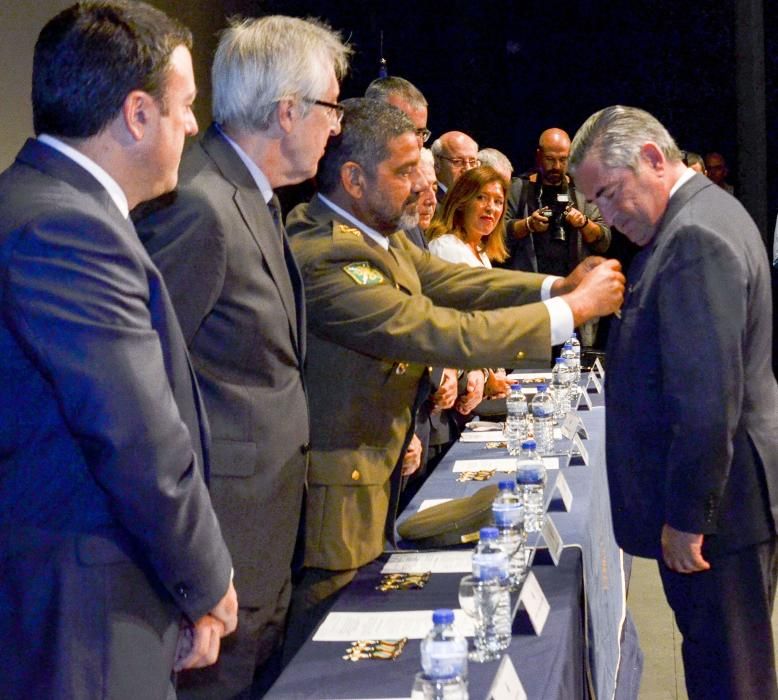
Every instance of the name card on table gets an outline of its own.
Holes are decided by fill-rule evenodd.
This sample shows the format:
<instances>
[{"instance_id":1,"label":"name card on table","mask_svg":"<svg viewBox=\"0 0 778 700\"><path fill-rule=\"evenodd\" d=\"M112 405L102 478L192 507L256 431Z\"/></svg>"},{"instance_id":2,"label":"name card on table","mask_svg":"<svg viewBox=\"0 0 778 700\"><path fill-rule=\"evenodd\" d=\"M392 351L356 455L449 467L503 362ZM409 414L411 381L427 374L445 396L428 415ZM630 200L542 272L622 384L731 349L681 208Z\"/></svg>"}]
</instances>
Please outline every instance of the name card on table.
<instances>
[{"instance_id":1,"label":"name card on table","mask_svg":"<svg viewBox=\"0 0 778 700\"><path fill-rule=\"evenodd\" d=\"M583 389L578 392L578 396L573 410L593 410L593 405L591 399L588 392L589 380L587 380L587 384Z\"/></svg>"},{"instance_id":2,"label":"name card on table","mask_svg":"<svg viewBox=\"0 0 778 700\"><path fill-rule=\"evenodd\" d=\"M595 373L599 375L600 379L604 380L605 376L605 371L603 366L599 357L598 356L592 366L592 373Z\"/></svg>"},{"instance_id":3,"label":"name card on table","mask_svg":"<svg viewBox=\"0 0 778 700\"><path fill-rule=\"evenodd\" d=\"M518 602L518 610L514 627L519 631L529 626L532 632L539 636L542 632L550 611L550 605L532 571L530 571L523 583Z\"/></svg>"},{"instance_id":4,"label":"name card on table","mask_svg":"<svg viewBox=\"0 0 778 700\"><path fill-rule=\"evenodd\" d=\"M564 545L561 536L552 519L547 512L541 532L548 548L548 552L554 565L558 565Z\"/></svg>"},{"instance_id":5,"label":"name card on table","mask_svg":"<svg viewBox=\"0 0 778 700\"><path fill-rule=\"evenodd\" d=\"M506 653L502 658L493 682L489 690L486 700L527 700L527 696L511 658Z\"/></svg>"},{"instance_id":6,"label":"name card on table","mask_svg":"<svg viewBox=\"0 0 778 700\"><path fill-rule=\"evenodd\" d=\"M589 457L587 448L584 446L583 442L577 433L572 440L572 449L570 459L570 465L589 465Z\"/></svg>"},{"instance_id":7,"label":"name card on table","mask_svg":"<svg viewBox=\"0 0 778 700\"><path fill-rule=\"evenodd\" d=\"M572 492L569 485L564 476L563 472L560 471L555 481L554 492L558 492L564 507L565 511L569 512L571 508L573 500Z\"/></svg>"},{"instance_id":8,"label":"name card on table","mask_svg":"<svg viewBox=\"0 0 778 700\"><path fill-rule=\"evenodd\" d=\"M561 429L561 433L564 438L571 440L575 434L577 434L579 428L582 424L580 417L575 413L571 411L566 415Z\"/></svg>"},{"instance_id":9,"label":"name card on table","mask_svg":"<svg viewBox=\"0 0 778 700\"><path fill-rule=\"evenodd\" d=\"M594 372L590 372L589 377L586 388L587 392L590 391L592 386L594 387L594 391L598 394L602 394L603 386L600 377Z\"/></svg>"}]
</instances>

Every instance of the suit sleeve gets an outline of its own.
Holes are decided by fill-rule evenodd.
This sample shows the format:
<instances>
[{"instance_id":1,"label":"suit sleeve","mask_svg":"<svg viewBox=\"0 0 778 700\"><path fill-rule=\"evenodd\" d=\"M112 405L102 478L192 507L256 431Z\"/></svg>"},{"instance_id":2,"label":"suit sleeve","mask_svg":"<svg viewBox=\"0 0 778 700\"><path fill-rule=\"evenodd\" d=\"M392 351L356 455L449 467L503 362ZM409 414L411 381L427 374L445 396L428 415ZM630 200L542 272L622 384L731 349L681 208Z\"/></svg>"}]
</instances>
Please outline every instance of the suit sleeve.
<instances>
[{"instance_id":1,"label":"suit sleeve","mask_svg":"<svg viewBox=\"0 0 778 700\"><path fill-rule=\"evenodd\" d=\"M394 361L408 361L441 366L467 367L482 366L512 366L526 362L547 362L550 355L550 331L549 316L545 305L538 301L541 276L531 275L532 281L525 289L519 284L524 274L472 269L464 265L452 265L436 260L429 253L415 252L424 294L415 294L397 287L387 278L377 284L360 284L347 274L344 267L360 257L335 253L320 257L303 255L299 257L305 282L309 329L321 337L359 352ZM296 254L306 243L295 236ZM522 300L535 302L516 307Z\"/></svg>"},{"instance_id":2,"label":"suit sleeve","mask_svg":"<svg viewBox=\"0 0 778 700\"><path fill-rule=\"evenodd\" d=\"M108 497L117 520L132 535L172 597L192 620L198 618L214 606L227 590L231 564L192 446L190 435L179 414L167 376L160 338L152 326L150 289L140 249L130 245L131 228L117 230L104 220L88 219L80 212L70 216L58 213L56 221L37 222L24 229L13 250L6 286L9 323L22 346L52 385L65 424L82 451L87 468Z\"/></svg>"},{"instance_id":3,"label":"suit sleeve","mask_svg":"<svg viewBox=\"0 0 778 700\"><path fill-rule=\"evenodd\" d=\"M740 418L744 381L743 337L746 330L747 278L742 259L718 237L706 235L700 229L689 227L675 234L669 250L664 252L665 264L658 284L659 336L657 340L661 354L664 407L670 438L666 464L666 522L679 530L698 533L709 533L715 530L715 519L706 518L706 509L717 509L727 482L733 453L733 438Z\"/></svg>"}]
</instances>

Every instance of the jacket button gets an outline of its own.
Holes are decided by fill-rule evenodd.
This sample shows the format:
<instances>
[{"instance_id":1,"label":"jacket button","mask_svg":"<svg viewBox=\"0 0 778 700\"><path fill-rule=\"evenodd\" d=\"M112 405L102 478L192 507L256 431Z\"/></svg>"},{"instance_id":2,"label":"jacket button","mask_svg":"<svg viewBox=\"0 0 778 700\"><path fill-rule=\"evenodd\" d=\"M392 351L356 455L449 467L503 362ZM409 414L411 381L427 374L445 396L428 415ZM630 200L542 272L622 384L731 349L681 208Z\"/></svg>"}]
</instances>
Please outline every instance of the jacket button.
<instances>
[{"instance_id":1,"label":"jacket button","mask_svg":"<svg viewBox=\"0 0 778 700\"><path fill-rule=\"evenodd\" d=\"M525 355L524 351L520 351L516 354L515 358L519 360L520 360L524 359Z\"/></svg>"},{"instance_id":2,"label":"jacket button","mask_svg":"<svg viewBox=\"0 0 778 700\"><path fill-rule=\"evenodd\" d=\"M311 447L310 443L306 443L300 446L300 451L302 455L306 455L307 454L311 451Z\"/></svg>"},{"instance_id":3,"label":"jacket button","mask_svg":"<svg viewBox=\"0 0 778 700\"><path fill-rule=\"evenodd\" d=\"M177 593L181 598L186 599L188 598L188 587L182 583L176 585L175 589Z\"/></svg>"},{"instance_id":4,"label":"jacket button","mask_svg":"<svg viewBox=\"0 0 778 700\"><path fill-rule=\"evenodd\" d=\"M356 469L354 469L351 474L351 479L354 481L358 481L361 477L360 472Z\"/></svg>"}]
</instances>

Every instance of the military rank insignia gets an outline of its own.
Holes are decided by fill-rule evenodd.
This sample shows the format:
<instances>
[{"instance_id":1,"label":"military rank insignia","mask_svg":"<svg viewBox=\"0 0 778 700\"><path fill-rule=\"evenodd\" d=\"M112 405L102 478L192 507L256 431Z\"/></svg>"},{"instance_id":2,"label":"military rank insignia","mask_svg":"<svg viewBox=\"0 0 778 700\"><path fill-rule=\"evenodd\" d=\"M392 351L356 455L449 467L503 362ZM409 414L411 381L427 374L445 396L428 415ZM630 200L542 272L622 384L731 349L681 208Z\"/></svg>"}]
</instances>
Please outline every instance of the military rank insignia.
<instances>
[{"instance_id":1,"label":"military rank insignia","mask_svg":"<svg viewBox=\"0 0 778 700\"><path fill-rule=\"evenodd\" d=\"M372 266L366 261L354 262L344 266L343 270L358 284L364 286L369 286L378 285L386 282L386 279L381 271Z\"/></svg>"},{"instance_id":2,"label":"military rank insignia","mask_svg":"<svg viewBox=\"0 0 778 700\"><path fill-rule=\"evenodd\" d=\"M408 637L397 640L359 640L354 642L347 648L346 653L342 658L345 660L356 661L368 659L394 660L399 657L408 641Z\"/></svg>"}]
</instances>

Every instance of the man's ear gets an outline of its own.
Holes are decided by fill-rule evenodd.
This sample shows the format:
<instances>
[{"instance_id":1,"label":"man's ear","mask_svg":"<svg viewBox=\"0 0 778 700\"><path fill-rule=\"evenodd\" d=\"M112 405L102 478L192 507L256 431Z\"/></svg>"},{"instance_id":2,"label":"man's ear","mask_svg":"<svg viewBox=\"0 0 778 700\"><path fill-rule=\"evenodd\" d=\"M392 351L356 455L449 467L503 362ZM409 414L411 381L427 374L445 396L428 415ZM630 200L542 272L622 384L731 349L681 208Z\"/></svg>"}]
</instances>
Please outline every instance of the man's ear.
<instances>
[{"instance_id":1,"label":"man's ear","mask_svg":"<svg viewBox=\"0 0 778 700\"><path fill-rule=\"evenodd\" d=\"M664 155L658 145L653 142L647 142L640 148L640 157L651 169L659 173L664 171L666 160Z\"/></svg>"},{"instance_id":2,"label":"man's ear","mask_svg":"<svg viewBox=\"0 0 778 700\"><path fill-rule=\"evenodd\" d=\"M159 105L157 105L153 97L146 92L141 90L134 90L128 94L123 103L121 113L122 119L126 132L133 141L137 142L141 141L148 128L155 110L159 112Z\"/></svg>"},{"instance_id":3,"label":"man's ear","mask_svg":"<svg viewBox=\"0 0 778 700\"><path fill-rule=\"evenodd\" d=\"M291 98L283 98L277 102L275 115L278 126L284 134L288 134L292 132L295 114L294 111L297 107L295 100Z\"/></svg>"},{"instance_id":4,"label":"man's ear","mask_svg":"<svg viewBox=\"0 0 778 700\"><path fill-rule=\"evenodd\" d=\"M362 166L352 161L348 161L341 166L340 173L341 185L348 195L353 199L361 199L364 195L366 187L366 177Z\"/></svg>"}]
</instances>

